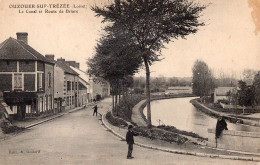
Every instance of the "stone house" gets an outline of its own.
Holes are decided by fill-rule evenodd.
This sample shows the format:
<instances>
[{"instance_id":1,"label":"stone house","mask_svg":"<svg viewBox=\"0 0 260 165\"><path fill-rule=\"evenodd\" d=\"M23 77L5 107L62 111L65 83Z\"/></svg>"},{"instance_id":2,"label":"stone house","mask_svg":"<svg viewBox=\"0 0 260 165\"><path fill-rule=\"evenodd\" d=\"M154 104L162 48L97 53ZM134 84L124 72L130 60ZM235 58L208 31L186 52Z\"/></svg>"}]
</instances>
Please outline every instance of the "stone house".
<instances>
[{"instance_id":1,"label":"stone house","mask_svg":"<svg viewBox=\"0 0 260 165\"><path fill-rule=\"evenodd\" d=\"M4 101L10 109L15 119L21 120L27 117L37 115L44 113L49 113L53 112L54 90L54 63L45 57L30 46L28 44L28 33L17 33L17 39L11 38L11 37L7 39L0 44L0 89L3 93L4 97Z\"/></svg>"}]
</instances>

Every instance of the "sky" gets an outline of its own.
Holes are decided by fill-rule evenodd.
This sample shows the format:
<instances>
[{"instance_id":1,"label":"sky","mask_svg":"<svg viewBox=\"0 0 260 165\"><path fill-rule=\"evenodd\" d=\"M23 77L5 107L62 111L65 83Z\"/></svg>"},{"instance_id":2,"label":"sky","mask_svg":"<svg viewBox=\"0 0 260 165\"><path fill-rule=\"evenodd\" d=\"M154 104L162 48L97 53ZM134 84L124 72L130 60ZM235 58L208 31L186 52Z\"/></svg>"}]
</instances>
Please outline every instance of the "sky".
<instances>
[{"instance_id":1,"label":"sky","mask_svg":"<svg viewBox=\"0 0 260 165\"><path fill-rule=\"evenodd\" d=\"M194 63L197 59L205 61L218 77L219 73L232 74L238 77L244 69L249 69L260 70L260 0L195 0L202 4L210 4L204 12L200 19L205 22L205 26L201 27L197 33L186 37L186 39L179 39L166 45L166 49L162 49L162 56L163 60L155 63L151 67L151 76L182 77L187 77L192 76L192 68ZM106 4L107 0L100 0L96 1L92 0L39 0L35 1L31 0L0 0L0 42L10 37L16 38L16 32L28 32L28 44L42 54L54 54L56 59L61 57L67 60L74 60L80 63L81 70L87 70L86 60L94 55L96 43L102 33L102 28L105 25L101 23L102 19L95 17L95 13L90 10L90 6L95 5L102 5ZM78 10L78 13L66 13L66 9L56 8L50 8L50 4L70 4L69 10ZM13 7L27 4L36 5L32 8L20 8L20 14L18 8ZM137 76L145 76L145 72L141 69ZM49 6L44 9L36 7L41 4ZM58 13L45 13L45 9L49 11L57 11ZM86 6L83 8L73 8L74 5ZM26 11L32 11L37 10L37 13L26 13ZM60 10L64 10L64 13L59 13ZM39 10L43 10L43 13L39 13Z\"/></svg>"}]
</instances>

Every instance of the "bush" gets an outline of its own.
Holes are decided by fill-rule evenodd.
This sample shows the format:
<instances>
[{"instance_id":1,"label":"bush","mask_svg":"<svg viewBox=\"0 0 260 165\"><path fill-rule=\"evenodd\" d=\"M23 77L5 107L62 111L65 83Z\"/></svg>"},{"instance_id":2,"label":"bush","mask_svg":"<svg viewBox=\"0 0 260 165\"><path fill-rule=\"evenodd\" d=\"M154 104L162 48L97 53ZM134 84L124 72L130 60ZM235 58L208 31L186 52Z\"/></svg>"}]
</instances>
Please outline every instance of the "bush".
<instances>
[{"instance_id":1,"label":"bush","mask_svg":"<svg viewBox=\"0 0 260 165\"><path fill-rule=\"evenodd\" d=\"M124 126L125 127L129 125L122 119L113 117L111 113L112 112L108 112L106 115L106 119L110 122L109 123L115 126Z\"/></svg>"},{"instance_id":2,"label":"bush","mask_svg":"<svg viewBox=\"0 0 260 165\"><path fill-rule=\"evenodd\" d=\"M222 99L224 100L218 100L218 104L219 103L229 104L229 102L230 101L226 100Z\"/></svg>"},{"instance_id":3,"label":"bush","mask_svg":"<svg viewBox=\"0 0 260 165\"><path fill-rule=\"evenodd\" d=\"M175 133L174 133L160 129L155 128L149 129L146 127L136 127L135 126L134 131L139 133L140 136L146 137L152 139L152 140L157 139L169 142L171 143L184 144L188 139L182 136Z\"/></svg>"},{"instance_id":4,"label":"bush","mask_svg":"<svg viewBox=\"0 0 260 165\"><path fill-rule=\"evenodd\" d=\"M123 97L121 101L120 100L120 104L117 108L118 112L118 116L122 118L127 121L131 121L132 111L133 107L137 104L142 100L145 99L145 96L141 95L131 95ZM114 114L117 112L113 111L113 115Z\"/></svg>"},{"instance_id":5,"label":"bush","mask_svg":"<svg viewBox=\"0 0 260 165\"><path fill-rule=\"evenodd\" d=\"M170 132L171 132L179 134L188 136L204 140L209 140L206 138L204 138L200 136L199 135L192 132L188 132L186 131L180 130L173 126L168 126L160 125L162 126L158 126L156 127Z\"/></svg>"},{"instance_id":6,"label":"bush","mask_svg":"<svg viewBox=\"0 0 260 165\"><path fill-rule=\"evenodd\" d=\"M13 126L10 122L6 121L3 121L0 125L1 128L4 133L7 134L23 130L24 128L19 127L15 126Z\"/></svg>"}]
</instances>

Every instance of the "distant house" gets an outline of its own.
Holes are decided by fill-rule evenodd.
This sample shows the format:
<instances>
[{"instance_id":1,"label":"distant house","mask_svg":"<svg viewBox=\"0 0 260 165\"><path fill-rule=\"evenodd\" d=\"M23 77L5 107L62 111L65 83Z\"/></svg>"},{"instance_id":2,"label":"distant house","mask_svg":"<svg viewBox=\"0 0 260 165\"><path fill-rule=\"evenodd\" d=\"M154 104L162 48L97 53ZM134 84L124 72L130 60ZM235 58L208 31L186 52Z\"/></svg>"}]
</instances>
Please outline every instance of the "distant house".
<instances>
[{"instance_id":1,"label":"distant house","mask_svg":"<svg viewBox=\"0 0 260 165\"><path fill-rule=\"evenodd\" d=\"M236 87L217 87L219 88L215 88L214 93L214 103L216 103L220 100L228 100L227 94L230 90L230 92L234 92L235 89L236 91Z\"/></svg>"},{"instance_id":2,"label":"distant house","mask_svg":"<svg viewBox=\"0 0 260 165\"><path fill-rule=\"evenodd\" d=\"M168 88L165 92L166 95L179 94L192 94L192 88L189 86L176 86L174 87L168 87Z\"/></svg>"},{"instance_id":3,"label":"distant house","mask_svg":"<svg viewBox=\"0 0 260 165\"><path fill-rule=\"evenodd\" d=\"M98 99L99 94L100 95L102 99L103 98L110 95L110 86L108 82L92 76L91 78L90 76L90 82L89 80L90 86L90 93L92 101L94 99Z\"/></svg>"},{"instance_id":4,"label":"distant house","mask_svg":"<svg viewBox=\"0 0 260 165\"><path fill-rule=\"evenodd\" d=\"M45 113L53 112L54 90L54 63L45 57L30 46L28 44L28 33L17 33L17 39L15 39L10 37L0 44L0 90L3 91L4 97L4 102L7 103L9 109L12 113L16 119L21 120L26 117L40 114Z\"/></svg>"},{"instance_id":5,"label":"distant house","mask_svg":"<svg viewBox=\"0 0 260 165\"><path fill-rule=\"evenodd\" d=\"M79 69L79 64L77 63L76 62L74 66L73 63L72 63L70 67L76 72L79 74L79 104L81 105L85 105L91 101L90 94L90 90L89 77L86 72L83 71Z\"/></svg>"},{"instance_id":6,"label":"distant house","mask_svg":"<svg viewBox=\"0 0 260 165\"><path fill-rule=\"evenodd\" d=\"M78 73L81 79L85 81L87 84L87 89L88 87L87 94L88 92L87 96L88 100L92 102L95 98L96 101L98 97L98 95L102 98L110 95L110 86L108 82L99 78L97 78L93 76L91 76L87 73L81 70L78 66L80 64L73 65L76 64L70 61L69 63L72 69ZM82 80L82 84L84 84L83 82Z\"/></svg>"}]
</instances>

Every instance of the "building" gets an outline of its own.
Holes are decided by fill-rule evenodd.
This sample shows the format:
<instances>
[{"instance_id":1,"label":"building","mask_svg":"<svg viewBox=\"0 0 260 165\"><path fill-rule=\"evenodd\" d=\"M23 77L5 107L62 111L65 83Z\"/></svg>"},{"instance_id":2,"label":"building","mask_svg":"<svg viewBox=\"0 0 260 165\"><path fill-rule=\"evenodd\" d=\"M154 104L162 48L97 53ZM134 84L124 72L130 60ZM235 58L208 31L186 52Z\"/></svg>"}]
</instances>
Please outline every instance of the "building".
<instances>
[{"instance_id":1,"label":"building","mask_svg":"<svg viewBox=\"0 0 260 165\"><path fill-rule=\"evenodd\" d=\"M220 100L228 100L227 94L230 90L230 92L234 92L235 89L236 91L236 87L217 87L219 88L215 88L214 93L214 103L216 103Z\"/></svg>"},{"instance_id":2,"label":"building","mask_svg":"<svg viewBox=\"0 0 260 165\"><path fill-rule=\"evenodd\" d=\"M90 76L89 80L90 88L90 94L91 100L100 100L98 99L103 98L109 96L110 96L110 86L108 82L100 78L95 77L91 76Z\"/></svg>"},{"instance_id":3,"label":"building","mask_svg":"<svg viewBox=\"0 0 260 165\"><path fill-rule=\"evenodd\" d=\"M72 69L78 73L82 81L83 79L87 85L88 90L87 91L87 98L89 101L98 100L99 97L103 98L109 96L110 94L110 86L108 82L100 78L92 77L94 76L89 76L89 74L85 72L80 69L79 68L79 63L77 63L74 61L66 61L71 67ZM81 80L82 84L84 84L83 81L82 82Z\"/></svg>"},{"instance_id":4,"label":"building","mask_svg":"<svg viewBox=\"0 0 260 165\"><path fill-rule=\"evenodd\" d=\"M85 105L90 102L91 102L90 91L89 77L86 72L83 71L79 69L79 65L80 64L76 63L78 65L72 65L70 66L73 70L79 74L79 104L81 105Z\"/></svg>"},{"instance_id":5,"label":"building","mask_svg":"<svg viewBox=\"0 0 260 165\"><path fill-rule=\"evenodd\" d=\"M55 69L54 67L55 75L54 79L55 85L54 91L55 105L55 109L59 112L65 109L65 110L74 108L79 106L79 74L72 69L70 67L66 62L65 59L60 58L55 61Z\"/></svg>"},{"instance_id":6,"label":"building","mask_svg":"<svg viewBox=\"0 0 260 165\"><path fill-rule=\"evenodd\" d=\"M168 87L168 88L165 92L166 95L182 94L192 94L192 87L188 86L176 86L174 87Z\"/></svg>"},{"instance_id":7,"label":"building","mask_svg":"<svg viewBox=\"0 0 260 165\"><path fill-rule=\"evenodd\" d=\"M13 113L14 118L21 120L27 117L37 115L44 113L53 113L54 89L54 63L46 58L30 46L28 44L28 33L17 33L17 39L15 39L10 37L0 44L0 89L3 93L4 97L4 101L8 106Z\"/></svg>"}]
</instances>

